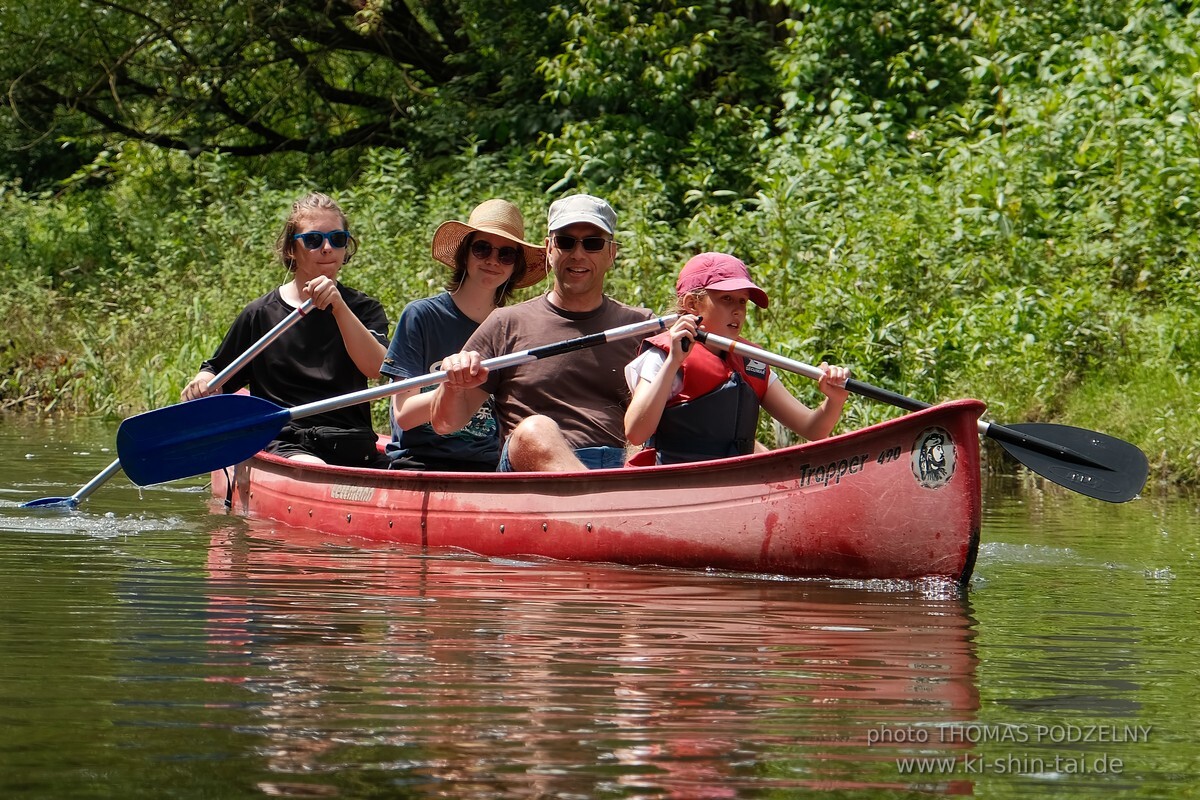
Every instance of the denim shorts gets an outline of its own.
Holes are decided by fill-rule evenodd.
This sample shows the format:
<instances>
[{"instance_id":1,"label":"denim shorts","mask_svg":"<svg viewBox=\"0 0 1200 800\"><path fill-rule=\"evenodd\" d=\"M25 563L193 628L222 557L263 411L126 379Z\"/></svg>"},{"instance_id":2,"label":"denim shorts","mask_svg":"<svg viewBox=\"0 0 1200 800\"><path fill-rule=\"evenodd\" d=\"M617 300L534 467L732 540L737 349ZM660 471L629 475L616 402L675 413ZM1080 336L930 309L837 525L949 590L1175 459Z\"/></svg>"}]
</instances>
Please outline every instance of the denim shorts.
<instances>
[{"instance_id":1,"label":"denim shorts","mask_svg":"<svg viewBox=\"0 0 1200 800\"><path fill-rule=\"evenodd\" d=\"M601 446L577 448L574 452L588 470L624 467L626 459L626 451L624 447ZM508 444L507 439L503 446L496 472L515 472L508 458Z\"/></svg>"}]
</instances>

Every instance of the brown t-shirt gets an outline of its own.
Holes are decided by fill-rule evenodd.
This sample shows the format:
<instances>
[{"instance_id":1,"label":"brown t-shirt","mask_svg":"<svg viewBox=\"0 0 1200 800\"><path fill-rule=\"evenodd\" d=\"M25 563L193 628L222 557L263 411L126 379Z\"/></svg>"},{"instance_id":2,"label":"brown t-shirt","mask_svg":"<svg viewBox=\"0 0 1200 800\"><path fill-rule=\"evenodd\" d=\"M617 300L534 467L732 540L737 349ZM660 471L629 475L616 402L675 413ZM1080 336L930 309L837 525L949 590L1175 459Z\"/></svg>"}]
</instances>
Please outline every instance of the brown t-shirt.
<instances>
[{"instance_id":1,"label":"brown t-shirt","mask_svg":"<svg viewBox=\"0 0 1200 800\"><path fill-rule=\"evenodd\" d=\"M481 388L495 397L502 441L527 416L539 414L555 419L572 448L625 445L624 414L631 397L623 375L624 366L637 354L640 342L637 336L537 360L526 364L492 371ZM462 348L477 351L486 359L563 341L650 319L655 316L649 309L629 307L606 296L598 309L587 313L570 312L556 307L544 296L492 312Z\"/></svg>"}]
</instances>

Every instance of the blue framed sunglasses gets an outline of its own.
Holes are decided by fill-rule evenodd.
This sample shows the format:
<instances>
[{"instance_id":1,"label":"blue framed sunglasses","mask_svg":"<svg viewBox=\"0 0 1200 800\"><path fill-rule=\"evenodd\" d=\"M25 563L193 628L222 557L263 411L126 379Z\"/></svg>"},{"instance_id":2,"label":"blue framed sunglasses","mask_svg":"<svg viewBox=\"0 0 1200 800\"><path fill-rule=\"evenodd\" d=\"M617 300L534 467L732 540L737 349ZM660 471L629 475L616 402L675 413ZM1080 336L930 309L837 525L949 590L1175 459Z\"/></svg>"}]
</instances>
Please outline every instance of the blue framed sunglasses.
<instances>
[{"instance_id":1,"label":"blue framed sunglasses","mask_svg":"<svg viewBox=\"0 0 1200 800\"><path fill-rule=\"evenodd\" d=\"M347 247L351 237L350 231L344 230L323 231L309 231L293 235L293 240L300 240L307 250L318 250L326 239L330 245L333 249L343 249Z\"/></svg>"}]
</instances>

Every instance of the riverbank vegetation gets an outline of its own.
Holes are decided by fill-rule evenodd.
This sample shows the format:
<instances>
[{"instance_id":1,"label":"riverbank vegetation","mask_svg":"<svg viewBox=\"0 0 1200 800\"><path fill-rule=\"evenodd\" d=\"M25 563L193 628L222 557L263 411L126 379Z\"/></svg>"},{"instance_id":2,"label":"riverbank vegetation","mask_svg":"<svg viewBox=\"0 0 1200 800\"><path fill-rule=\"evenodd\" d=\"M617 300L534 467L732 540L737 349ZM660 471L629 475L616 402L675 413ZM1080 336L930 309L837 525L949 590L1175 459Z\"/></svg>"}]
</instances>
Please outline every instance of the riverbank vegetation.
<instances>
[{"instance_id":1,"label":"riverbank vegetation","mask_svg":"<svg viewBox=\"0 0 1200 800\"><path fill-rule=\"evenodd\" d=\"M438 291L446 273L428 254L434 228L490 196L505 196L525 209L530 239L541 237L548 203L567 192L588 191L607 197L619 212L622 249L609 289L619 299L666 310L682 262L697 250L724 250L742 256L774 302L751 317L749 338L797 360L847 363L858 378L931 402L967 395L982 398L997 422L1054 421L1101 430L1139 444L1150 456L1154 482L1189 485L1200 482L1200 411L1194 366L1200 359L1197 278L1200 247L1200 11L1169 3L879 3L625 3L596 1L535 11L533 3L459 4L456 73L440 78L411 65L405 141L321 142L297 117L344 131L387 121L313 92L305 113L270 120L272 135L310 136L308 149L278 145L244 156L213 109L171 123L129 103L143 128L98 124L108 114L97 99L21 113L19 73L31 49L3 46L0 67L17 99L0 117L1 280L0 410L121 416L172 402L245 302L285 279L270 250L291 200L312 188L332 193L346 209L362 246L343 279L381 299L395 320L406 301ZM369 71L352 59L322 65L322 80L361 86ZM895 415L896 409L859 398L847 407L848 428ZM253 91L295 100L288 84L262 85L261 75L240 90ZM359 4L361 37L383 21L360 13L408 4ZM175 124L177 142L154 138L139 131ZM815 402L815 388L787 375L795 391ZM35 15L38 9L3 7L0 15Z\"/></svg>"}]
</instances>

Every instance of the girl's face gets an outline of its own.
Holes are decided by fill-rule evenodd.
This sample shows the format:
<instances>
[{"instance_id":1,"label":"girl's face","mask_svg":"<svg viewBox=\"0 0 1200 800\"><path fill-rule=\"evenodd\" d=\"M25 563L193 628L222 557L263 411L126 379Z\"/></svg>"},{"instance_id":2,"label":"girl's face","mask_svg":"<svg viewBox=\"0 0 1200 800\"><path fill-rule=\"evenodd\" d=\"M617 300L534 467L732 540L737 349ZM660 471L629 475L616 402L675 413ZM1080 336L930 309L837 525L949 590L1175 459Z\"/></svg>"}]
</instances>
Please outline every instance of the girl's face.
<instances>
[{"instance_id":1,"label":"girl's face","mask_svg":"<svg viewBox=\"0 0 1200 800\"><path fill-rule=\"evenodd\" d=\"M702 326L704 330L728 338L735 338L739 335L745 321L749 296L749 290L720 291L708 290L702 297L688 300L689 312L703 316Z\"/></svg>"},{"instance_id":2,"label":"girl's face","mask_svg":"<svg viewBox=\"0 0 1200 800\"><path fill-rule=\"evenodd\" d=\"M474 234L468 251L466 280L483 286L490 290L494 290L505 283L513 274L516 262L517 247L510 241L500 236L480 231ZM488 249L479 243L485 243L491 250L482 258L477 254Z\"/></svg>"},{"instance_id":3,"label":"girl's face","mask_svg":"<svg viewBox=\"0 0 1200 800\"><path fill-rule=\"evenodd\" d=\"M304 281L310 280L320 275L335 279L345 260L347 251L345 247L335 249L331 244L329 238L325 237L318 248L309 250L301 240L295 239L291 243L292 255L296 265L296 275ZM303 211L296 219L295 233L299 234L313 231L325 233L345 229L341 215L332 210L324 209Z\"/></svg>"}]
</instances>

